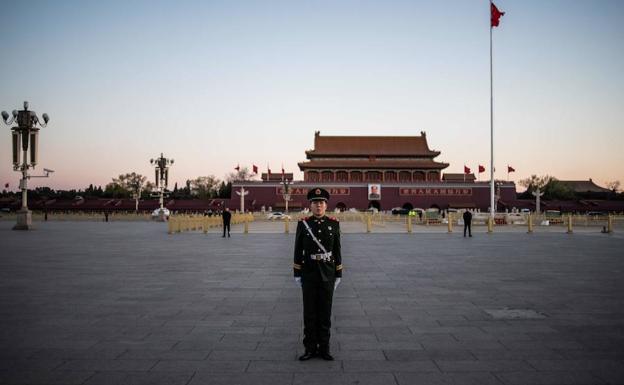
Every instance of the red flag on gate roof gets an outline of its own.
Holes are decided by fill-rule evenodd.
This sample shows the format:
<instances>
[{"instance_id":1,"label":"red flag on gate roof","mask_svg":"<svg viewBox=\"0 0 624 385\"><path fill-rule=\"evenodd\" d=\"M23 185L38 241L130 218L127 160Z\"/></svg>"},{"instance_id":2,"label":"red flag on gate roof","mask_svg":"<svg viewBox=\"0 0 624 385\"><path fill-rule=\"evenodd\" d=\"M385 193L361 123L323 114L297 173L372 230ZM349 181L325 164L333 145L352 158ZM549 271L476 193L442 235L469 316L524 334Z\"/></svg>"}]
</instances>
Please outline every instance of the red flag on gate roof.
<instances>
[{"instance_id":1,"label":"red flag on gate roof","mask_svg":"<svg viewBox=\"0 0 624 385\"><path fill-rule=\"evenodd\" d=\"M271 176L271 172L269 164L267 162L268 177L269 179Z\"/></svg>"},{"instance_id":2,"label":"red flag on gate roof","mask_svg":"<svg viewBox=\"0 0 624 385\"><path fill-rule=\"evenodd\" d=\"M9 186L9 183L6 183L5 185L5 189L6 187L8 190Z\"/></svg>"},{"instance_id":3,"label":"red flag on gate roof","mask_svg":"<svg viewBox=\"0 0 624 385\"><path fill-rule=\"evenodd\" d=\"M466 166L464 164L464 172L465 174L469 174L471 170Z\"/></svg>"},{"instance_id":4,"label":"red flag on gate roof","mask_svg":"<svg viewBox=\"0 0 624 385\"><path fill-rule=\"evenodd\" d=\"M240 171L240 165L239 164L234 168L236 171Z\"/></svg>"},{"instance_id":5,"label":"red flag on gate roof","mask_svg":"<svg viewBox=\"0 0 624 385\"><path fill-rule=\"evenodd\" d=\"M485 172L485 167L481 165L478 165L478 172L481 173Z\"/></svg>"},{"instance_id":6,"label":"red flag on gate roof","mask_svg":"<svg viewBox=\"0 0 624 385\"><path fill-rule=\"evenodd\" d=\"M252 169L254 174L257 174L258 172L258 167L256 165L252 165Z\"/></svg>"},{"instance_id":7,"label":"red flag on gate roof","mask_svg":"<svg viewBox=\"0 0 624 385\"><path fill-rule=\"evenodd\" d=\"M491 28L499 26L500 21L500 17L504 15L505 13L506 12L501 12L491 1Z\"/></svg>"},{"instance_id":8,"label":"red flag on gate roof","mask_svg":"<svg viewBox=\"0 0 624 385\"><path fill-rule=\"evenodd\" d=\"M512 167L508 165L507 167L508 169L508 173L511 172L515 172L515 169Z\"/></svg>"}]
</instances>

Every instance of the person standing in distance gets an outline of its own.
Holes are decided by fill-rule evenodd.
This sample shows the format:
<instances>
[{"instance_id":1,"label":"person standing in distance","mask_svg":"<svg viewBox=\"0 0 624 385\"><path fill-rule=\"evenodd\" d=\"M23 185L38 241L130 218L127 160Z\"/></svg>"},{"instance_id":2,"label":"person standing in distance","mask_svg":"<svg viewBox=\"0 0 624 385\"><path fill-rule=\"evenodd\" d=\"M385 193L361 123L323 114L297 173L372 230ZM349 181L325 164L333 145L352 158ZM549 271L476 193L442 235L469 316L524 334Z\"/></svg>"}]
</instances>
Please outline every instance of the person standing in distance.
<instances>
[{"instance_id":1,"label":"person standing in distance","mask_svg":"<svg viewBox=\"0 0 624 385\"><path fill-rule=\"evenodd\" d=\"M294 254L294 277L296 284L302 288L303 300L304 335L303 344L306 352L298 358L305 361L317 356L329 361L334 359L330 353L330 335L332 302L334 291L340 283L342 275L342 265L339 222L334 218L325 215L330 194L322 188L312 188L307 195L313 216L304 218L299 221L296 232Z\"/></svg>"},{"instance_id":2,"label":"person standing in distance","mask_svg":"<svg viewBox=\"0 0 624 385\"><path fill-rule=\"evenodd\" d=\"M226 235L226 228L227 230L227 235L229 238L230 236L230 227L231 217L232 215L227 206L222 213L223 225L223 237L225 237Z\"/></svg>"},{"instance_id":3,"label":"person standing in distance","mask_svg":"<svg viewBox=\"0 0 624 385\"><path fill-rule=\"evenodd\" d=\"M463 214L464 228L464 237L466 237L466 230L468 230L469 236L470 237L472 237L471 232L471 225L472 215L470 211L466 210Z\"/></svg>"}]
</instances>

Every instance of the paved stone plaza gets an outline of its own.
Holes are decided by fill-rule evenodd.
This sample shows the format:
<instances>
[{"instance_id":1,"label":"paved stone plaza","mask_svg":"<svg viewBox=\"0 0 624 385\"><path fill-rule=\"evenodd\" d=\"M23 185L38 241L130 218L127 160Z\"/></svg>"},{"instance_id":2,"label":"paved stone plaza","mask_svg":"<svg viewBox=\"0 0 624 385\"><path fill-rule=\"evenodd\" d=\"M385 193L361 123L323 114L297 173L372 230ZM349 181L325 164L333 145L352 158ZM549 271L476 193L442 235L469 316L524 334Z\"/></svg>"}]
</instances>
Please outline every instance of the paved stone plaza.
<instances>
[{"instance_id":1,"label":"paved stone plaza","mask_svg":"<svg viewBox=\"0 0 624 385\"><path fill-rule=\"evenodd\" d=\"M463 238L459 232L448 234L442 229L413 233L344 233L343 242L344 279L334 298L332 349L336 362L295 360L301 350L302 314L301 295L292 280L293 234L272 232L243 234L237 225L230 239L223 239L215 232L166 235L166 224L143 222L37 222L38 229L30 232L11 231L12 222L0 222L0 384L364 384L624 384L624 235L581 230L570 235L553 231L528 234L521 230L486 234L480 228L473 238Z\"/></svg>"}]
</instances>

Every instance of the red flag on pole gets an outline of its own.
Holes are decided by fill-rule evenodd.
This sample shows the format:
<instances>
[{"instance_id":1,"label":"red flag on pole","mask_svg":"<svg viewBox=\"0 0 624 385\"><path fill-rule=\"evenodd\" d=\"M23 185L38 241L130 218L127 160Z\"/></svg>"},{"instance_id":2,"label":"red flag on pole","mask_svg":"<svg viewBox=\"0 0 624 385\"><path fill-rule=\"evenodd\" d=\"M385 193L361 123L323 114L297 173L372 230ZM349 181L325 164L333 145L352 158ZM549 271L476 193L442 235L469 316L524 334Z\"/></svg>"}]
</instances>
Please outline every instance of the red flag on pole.
<instances>
[{"instance_id":1,"label":"red flag on pole","mask_svg":"<svg viewBox=\"0 0 624 385\"><path fill-rule=\"evenodd\" d=\"M238 165L234 168L236 171L240 171L240 165Z\"/></svg>"},{"instance_id":2,"label":"red flag on pole","mask_svg":"<svg viewBox=\"0 0 624 385\"><path fill-rule=\"evenodd\" d=\"M269 164L267 164L268 176L269 180L271 176L271 172Z\"/></svg>"},{"instance_id":3,"label":"red flag on pole","mask_svg":"<svg viewBox=\"0 0 624 385\"><path fill-rule=\"evenodd\" d=\"M485 172L485 167L481 165L478 165L478 172L481 173Z\"/></svg>"},{"instance_id":4,"label":"red flag on pole","mask_svg":"<svg viewBox=\"0 0 624 385\"><path fill-rule=\"evenodd\" d=\"M493 4L495 3L491 3L491 27L495 27L499 26L500 21L500 17L504 15L505 13L498 10L498 8Z\"/></svg>"},{"instance_id":5,"label":"red flag on pole","mask_svg":"<svg viewBox=\"0 0 624 385\"><path fill-rule=\"evenodd\" d=\"M282 163L281 171L282 175L282 179L284 179L285 175L285 172L283 164Z\"/></svg>"},{"instance_id":6,"label":"red flag on pole","mask_svg":"<svg viewBox=\"0 0 624 385\"><path fill-rule=\"evenodd\" d=\"M258 174L258 167L256 165L252 165L252 169L254 174Z\"/></svg>"},{"instance_id":7,"label":"red flag on pole","mask_svg":"<svg viewBox=\"0 0 624 385\"><path fill-rule=\"evenodd\" d=\"M5 188L9 188L9 183L6 183L5 186Z\"/></svg>"},{"instance_id":8,"label":"red flag on pole","mask_svg":"<svg viewBox=\"0 0 624 385\"><path fill-rule=\"evenodd\" d=\"M468 167L464 165L464 172L465 174L469 174L471 171L469 167L468 169Z\"/></svg>"},{"instance_id":9,"label":"red flag on pole","mask_svg":"<svg viewBox=\"0 0 624 385\"><path fill-rule=\"evenodd\" d=\"M512 167L508 165L507 167L508 169L508 173L511 172L515 172L515 169Z\"/></svg>"}]
</instances>

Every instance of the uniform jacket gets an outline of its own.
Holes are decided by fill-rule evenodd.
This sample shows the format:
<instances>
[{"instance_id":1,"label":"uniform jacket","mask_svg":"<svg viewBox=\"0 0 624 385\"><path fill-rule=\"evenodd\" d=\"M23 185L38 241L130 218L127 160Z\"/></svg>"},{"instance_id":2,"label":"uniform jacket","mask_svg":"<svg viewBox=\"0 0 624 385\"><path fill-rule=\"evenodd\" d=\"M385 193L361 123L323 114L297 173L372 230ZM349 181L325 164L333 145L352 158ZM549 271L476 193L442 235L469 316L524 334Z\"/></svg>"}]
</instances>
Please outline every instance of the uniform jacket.
<instances>
[{"instance_id":1,"label":"uniform jacket","mask_svg":"<svg viewBox=\"0 0 624 385\"><path fill-rule=\"evenodd\" d=\"M222 215L223 221L223 223L228 224L230 223L232 214L228 211L223 211Z\"/></svg>"},{"instance_id":2,"label":"uniform jacket","mask_svg":"<svg viewBox=\"0 0 624 385\"><path fill-rule=\"evenodd\" d=\"M295 238L294 259L293 269L295 277L304 276L318 272L324 281L342 276L342 265L339 223L337 219L326 216L319 218L312 216L300 220L298 224ZM306 221L319 242L323 245L327 252L332 252L331 260L327 261L312 260L310 256L314 254L322 254L322 250L313 239L302 221Z\"/></svg>"}]
</instances>

